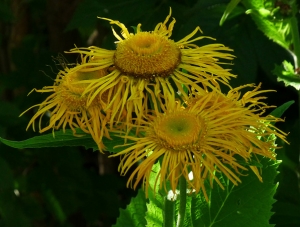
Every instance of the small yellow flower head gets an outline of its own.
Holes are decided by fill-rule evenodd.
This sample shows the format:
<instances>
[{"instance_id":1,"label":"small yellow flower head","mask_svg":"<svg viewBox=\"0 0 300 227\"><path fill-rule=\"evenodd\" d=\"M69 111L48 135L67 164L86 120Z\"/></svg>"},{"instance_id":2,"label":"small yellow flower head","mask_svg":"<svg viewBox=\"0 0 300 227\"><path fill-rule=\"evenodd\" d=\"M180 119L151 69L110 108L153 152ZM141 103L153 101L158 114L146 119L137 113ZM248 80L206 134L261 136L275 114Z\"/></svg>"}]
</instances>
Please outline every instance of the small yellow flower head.
<instances>
[{"instance_id":1,"label":"small yellow flower head","mask_svg":"<svg viewBox=\"0 0 300 227\"><path fill-rule=\"evenodd\" d=\"M76 128L79 128L86 133L90 133L97 144L100 151L104 148L102 141L103 136L110 138L108 132L107 123L109 116L109 112L105 113L103 111L103 98L106 102L104 95L101 100L98 96L94 99L89 106L87 106L88 94L82 95L86 87L86 83L76 83L78 82L87 81L100 78L108 74L106 69L94 70L91 68L76 70L75 71L65 67L65 70L59 72L57 77L53 86L47 86L40 90L33 89L40 93L48 92L52 93L43 102L32 107L25 111L23 114L33 107L40 107L28 124L27 129L32 125L34 131L35 129L35 122L39 117L39 132L42 133L50 129L57 130L61 128L65 130L68 125L76 135ZM50 113L49 125L43 127L41 122L44 115Z\"/></svg>"},{"instance_id":2,"label":"small yellow flower head","mask_svg":"<svg viewBox=\"0 0 300 227\"><path fill-rule=\"evenodd\" d=\"M160 113L155 116L149 116L149 120L145 122L141 130L144 136L140 137L123 136L133 141L130 147L119 153L111 156L123 156L119 168L120 174L126 174L129 169L136 164L140 163L130 176L127 184L134 182L134 189L142 179L147 193L152 166L162 157L161 169L156 178L156 183L168 190L165 182L170 181L171 190L175 193L180 176L184 177L188 184L188 188L197 193L201 190L208 201L204 184L204 180L209 179L211 186L214 180L224 189L223 185L215 174L216 171L221 172L236 186L240 181L240 170L246 171L248 166L262 182L260 174L256 166L251 166L251 159L258 161L257 154L274 160L276 155L273 149L277 148L273 141L269 140L269 136L273 134L286 142L285 138L286 134L275 127L272 123L282 120L271 116L264 117L260 115L269 107L261 101L264 97L256 96L266 91L260 91L256 88L242 96L239 91L242 87L250 87L254 85L248 85L231 90L226 96L217 91L208 92L199 92L188 99L184 107L180 104L168 106L166 113ZM191 171L194 179L188 178ZM243 162L249 164L243 165Z\"/></svg>"},{"instance_id":3,"label":"small yellow flower head","mask_svg":"<svg viewBox=\"0 0 300 227\"><path fill-rule=\"evenodd\" d=\"M171 15L171 11L164 22L158 24L153 31L141 31L141 23L137 26L135 34L129 32L125 25L119 22L110 19L102 18L121 28L121 36L113 28L113 33L118 40L116 50L112 51L99 48L94 46L87 48L76 48L71 50L71 53L79 53L89 57L91 60L86 64L100 69L108 67L112 67L110 74L97 80L92 81L87 88L85 93L90 93L89 105L98 94L102 94L107 91L112 94L107 101L107 108L116 107L112 109L112 116L119 116L125 108L127 112L127 124L132 122L131 113L135 113L137 120L136 125L140 122L149 108L150 99L154 109L156 112L165 111L165 102L175 102L175 94L178 92L187 98L182 85L185 85L191 92L191 88L198 90L209 88L214 89L219 87L219 82L228 85L228 80L234 76L226 69L224 69L219 65L225 63L218 61L221 59L232 60L234 56L226 52L233 51L221 44L214 44L202 46L197 46L194 42L208 37L200 36L193 38L201 30L198 26L191 34L176 42L170 39L175 22L175 18L167 25ZM85 67L84 64L78 67Z\"/></svg>"}]
</instances>

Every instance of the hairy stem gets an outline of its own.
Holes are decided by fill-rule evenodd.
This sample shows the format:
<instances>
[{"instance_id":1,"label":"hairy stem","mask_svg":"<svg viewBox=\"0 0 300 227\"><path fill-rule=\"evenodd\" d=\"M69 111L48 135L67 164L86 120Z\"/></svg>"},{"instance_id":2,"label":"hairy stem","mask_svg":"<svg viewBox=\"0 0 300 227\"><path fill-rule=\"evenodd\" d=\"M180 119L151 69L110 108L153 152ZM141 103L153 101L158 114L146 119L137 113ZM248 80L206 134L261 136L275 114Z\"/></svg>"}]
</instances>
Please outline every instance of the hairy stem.
<instances>
[{"instance_id":1,"label":"hairy stem","mask_svg":"<svg viewBox=\"0 0 300 227\"><path fill-rule=\"evenodd\" d=\"M177 227L182 227L184 226L184 222L186 207L186 181L185 177L181 176L179 180L179 187L180 191L179 196L180 201L179 202L179 210L177 222Z\"/></svg>"},{"instance_id":2,"label":"hairy stem","mask_svg":"<svg viewBox=\"0 0 300 227\"><path fill-rule=\"evenodd\" d=\"M166 196L164 200L164 222L163 226L166 227L174 227L174 223L175 205L176 202L168 199L167 196Z\"/></svg>"}]
</instances>

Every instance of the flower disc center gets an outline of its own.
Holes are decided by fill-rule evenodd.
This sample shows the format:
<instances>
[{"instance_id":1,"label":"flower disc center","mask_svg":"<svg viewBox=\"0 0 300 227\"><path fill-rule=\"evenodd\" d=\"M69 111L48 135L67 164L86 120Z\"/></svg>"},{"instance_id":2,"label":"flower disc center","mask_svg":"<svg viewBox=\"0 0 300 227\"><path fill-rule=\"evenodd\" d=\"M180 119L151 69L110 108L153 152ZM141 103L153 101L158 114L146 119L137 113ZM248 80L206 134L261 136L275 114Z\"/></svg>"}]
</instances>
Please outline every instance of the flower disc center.
<instances>
[{"instance_id":1,"label":"flower disc center","mask_svg":"<svg viewBox=\"0 0 300 227\"><path fill-rule=\"evenodd\" d=\"M148 32L139 32L133 36L119 43L118 44L117 49L114 56L114 61L116 68L126 75L132 76L145 79L152 79L156 76L164 77L168 77L175 69L181 61L181 52L173 40L170 40L167 38L157 34Z\"/></svg>"},{"instance_id":2,"label":"flower disc center","mask_svg":"<svg viewBox=\"0 0 300 227\"><path fill-rule=\"evenodd\" d=\"M77 71L73 73L69 73L64 76L62 83L58 86L57 90L59 94L61 99L66 103L69 108L70 109L74 110L78 110L84 108L86 108L87 98L88 100L88 94L83 96L82 95L85 89L89 84L88 81L91 80L100 78L106 75L107 73L105 69L99 69L101 70L89 71ZM99 105L99 99L95 98L92 104ZM84 82L82 83L77 83L79 82Z\"/></svg>"},{"instance_id":3,"label":"flower disc center","mask_svg":"<svg viewBox=\"0 0 300 227\"><path fill-rule=\"evenodd\" d=\"M202 135L205 130L205 126L204 122L192 113L173 113L164 116L158 119L154 124L154 130L156 135L161 143L165 146L172 149L179 150L187 148L190 146L195 146L198 142Z\"/></svg>"},{"instance_id":4,"label":"flower disc center","mask_svg":"<svg viewBox=\"0 0 300 227\"><path fill-rule=\"evenodd\" d=\"M99 69L101 70L89 71L77 71L73 73L68 74L65 76L65 80L64 84L72 91L81 95L83 89L85 89L88 85L90 83L84 83L90 80L97 79L102 77L106 75L107 73L105 69ZM79 82L84 82L82 83L77 83Z\"/></svg>"}]
</instances>

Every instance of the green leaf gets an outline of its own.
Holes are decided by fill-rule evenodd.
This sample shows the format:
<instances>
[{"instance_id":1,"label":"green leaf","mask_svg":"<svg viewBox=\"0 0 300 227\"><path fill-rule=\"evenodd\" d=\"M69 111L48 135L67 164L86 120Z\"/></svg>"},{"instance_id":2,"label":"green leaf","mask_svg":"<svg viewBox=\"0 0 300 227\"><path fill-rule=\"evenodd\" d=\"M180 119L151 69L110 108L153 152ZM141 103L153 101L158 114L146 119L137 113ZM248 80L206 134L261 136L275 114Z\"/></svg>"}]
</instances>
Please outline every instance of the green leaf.
<instances>
[{"instance_id":1,"label":"green leaf","mask_svg":"<svg viewBox=\"0 0 300 227\"><path fill-rule=\"evenodd\" d=\"M122 137L113 134L109 136L113 139L110 139L112 140L105 138L102 139L105 146L106 146L106 150L112 153L117 153L122 151L128 147L130 146L131 140L127 140L126 144L124 140Z\"/></svg>"},{"instance_id":2,"label":"green leaf","mask_svg":"<svg viewBox=\"0 0 300 227\"><path fill-rule=\"evenodd\" d=\"M258 180L255 174L251 171L247 172L248 175L241 177L242 183L235 187L227 178L223 178L221 174L218 176L225 187L223 191L215 181L213 185L213 189L210 188L209 182L206 182L206 187L210 202L206 203L204 196L200 193L192 198L192 202L191 206L192 212L192 218L193 226L222 227L226 226L235 227L245 226L250 227L258 227L275 226L269 224L269 220L272 214L271 209L274 202L273 196L278 186L273 182L277 173L278 162L262 158L260 161L264 167L262 170L263 183Z\"/></svg>"},{"instance_id":3,"label":"green leaf","mask_svg":"<svg viewBox=\"0 0 300 227\"><path fill-rule=\"evenodd\" d=\"M269 7L268 4L264 5L264 1L251 1L245 0L241 2L249 9L245 13L250 14L257 26L264 34L276 43L285 48L285 49L289 49L289 46L292 42L291 38L290 25L286 19L282 19L278 20L274 14L276 12L276 8L271 8L272 3Z\"/></svg>"},{"instance_id":4,"label":"green leaf","mask_svg":"<svg viewBox=\"0 0 300 227\"><path fill-rule=\"evenodd\" d=\"M269 114L275 117L280 118L284 113L295 101L291 100L293 101L289 101L285 103L278 107Z\"/></svg>"},{"instance_id":5,"label":"green leaf","mask_svg":"<svg viewBox=\"0 0 300 227\"><path fill-rule=\"evenodd\" d=\"M146 226L146 221L145 217L146 209L146 201L144 192L140 189L136 197L131 199L131 200L130 204L125 208L127 209L121 209L119 219L118 217L117 222L113 227L122 227L126 226L135 227L142 227Z\"/></svg>"},{"instance_id":6,"label":"green leaf","mask_svg":"<svg viewBox=\"0 0 300 227\"><path fill-rule=\"evenodd\" d=\"M220 24L221 27L225 21L230 13L231 13L238 4L241 1L239 0L231 0L227 6L224 12L224 14L223 14L219 24Z\"/></svg>"},{"instance_id":7,"label":"green leaf","mask_svg":"<svg viewBox=\"0 0 300 227\"><path fill-rule=\"evenodd\" d=\"M186 209L184 222L183 226L186 227L190 227L192 226L191 211L191 205L192 197L187 195L186 202ZM180 200L177 200L176 203L176 220L178 219L178 215L179 207Z\"/></svg>"},{"instance_id":8,"label":"green leaf","mask_svg":"<svg viewBox=\"0 0 300 227\"><path fill-rule=\"evenodd\" d=\"M158 183L155 187L155 182L157 174L158 173L160 172L160 162L157 162L153 167L150 176L150 186L148 189L149 202L147 204L147 214L146 212L147 227L160 226L162 226L164 222L163 218L165 210L166 207L164 203L166 198L172 196L173 194L169 192L168 196L163 187L160 191ZM188 227L192 226L191 219L191 202L192 198L188 196L186 199L186 210L184 223L183 227ZM175 198L176 202L175 210L176 210L173 223L176 223L179 206L180 201ZM173 202L168 200L167 202L168 202L172 203ZM167 188L169 188L169 185L167 185ZM159 178L158 181L156 182L159 182Z\"/></svg>"},{"instance_id":9,"label":"green leaf","mask_svg":"<svg viewBox=\"0 0 300 227\"><path fill-rule=\"evenodd\" d=\"M5 144L11 147L20 149L31 148L53 147L72 146L84 146L87 148L94 148L97 146L96 145L92 138L89 134L82 133L78 133L78 137L73 135L73 131L69 129L64 132L63 131L63 130L58 131L53 134L52 133L34 137L23 141L12 141L4 139L0 137L0 141Z\"/></svg>"},{"instance_id":10,"label":"green leaf","mask_svg":"<svg viewBox=\"0 0 300 227\"><path fill-rule=\"evenodd\" d=\"M48 189L44 189L46 190L43 190L44 197L46 202L46 204L54 215L55 215L56 218L61 224L65 222L67 218L67 217L59 201L52 191L53 190Z\"/></svg>"},{"instance_id":11,"label":"green leaf","mask_svg":"<svg viewBox=\"0 0 300 227\"><path fill-rule=\"evenodd\" d=\"M147 227L162 226L163 224L163 210L164 198L162 194L161 193L163 192L159 192L159 185L157 184L155 188L155 183L156 175L159 173L160 169L160 165L158 161L153 167L150 176L150 186L148 190L149 203L147 203L147 214L146 212Z\"/></svg>"},{"instance_id":12,"label":"green leaf","mask_svg":"<svg viewBox=\"0 0 300 227\"><path fill-rule=\"evenodd\" d=\"M186 85L182 84L181 87L182 85L183 91L186 92L184 93L188 95L189 93L188 87Z\"/></svg>"},{"instance_id":13,"label":"green leaf","mask_svg":"<svg viewBox=\"0 0 300 227\"><path fill-rule=\"evenodd\" d=\"M186 210L185 214L184 227L188 227L192 226L191 211L191 205L192 197L190 197L188 196L186 200Z\"/></svg>"},{"instance_id":14,"label":"green leaf","mask_svg":"<svg viewBox=\"0 0 300 227\"><path fill-rule=\"evenodd\" d=\"M85 133L78 129L76 133L77 136L74 136L72 129L68 129L64 131L62 130L58 131L53 134L52 133L34 137L23 141L13 141L4 139L0 137L0 141L5 144L11 147L19 149L32 148L54 147L73 146L83 146L87 149L91 148L95 151L98 149L96 144L90 135ZM103 138L103 142L106 147L106 150L111 151L109 152L115 153L119 152L125 149L128 145L123 146L124 144L124 139L119 136L115 134L111 134L111 140L107 138ZM126 142L130 143L130 139ZM117 145L122 145L120 146L114 147Z\"/></svg>"},{"instance_id":15,"label":"green leaf","mask_svg":"<svg viewBox=\"0 0 300 227\"><path fill-rule=\"evenodd\" d=\"M285 86L292 86L298 90L300 90L300 76L294 72L294 68L292 64L286 61L285 61L281 64L283 65L275 65L275 69L272 72L273 74L277 76L277 80L280 81L284 82Z\"/></svg>"},{"instance_id":16,"label":"green leaf","mask_svg":"<svg viewBox=\"0 0 300 227\"><path fill-rule=\"evenodd\" d=\"M253 160L248 161L248 162L243 159L242 157L238 156L236 157L234 158L236 158L236 162L244 166L255 166L261 168L264 166L258 161L256 160L251 159Z\"/></svg>"}]
</instances>

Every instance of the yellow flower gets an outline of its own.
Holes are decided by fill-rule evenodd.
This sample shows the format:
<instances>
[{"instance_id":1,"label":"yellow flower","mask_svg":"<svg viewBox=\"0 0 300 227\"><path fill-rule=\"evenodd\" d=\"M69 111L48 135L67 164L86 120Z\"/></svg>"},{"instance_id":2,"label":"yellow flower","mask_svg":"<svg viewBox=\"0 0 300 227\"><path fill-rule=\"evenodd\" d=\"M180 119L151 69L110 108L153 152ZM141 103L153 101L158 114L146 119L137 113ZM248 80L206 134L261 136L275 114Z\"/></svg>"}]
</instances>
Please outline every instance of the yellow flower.
<instances>
[{"instance_id":1,"label":"yellow flower","mask_svg":"<svg viewBox=\"0 0 300 227\"><path fill-rule=\"evenodd\" d=\"M220 59L232 60L233 56L225 51L233 51L221 44L213 44L201 46L197 46L194 42L205 38L213 38L202 36L193 37L201 31L198 26L193 32L182 39L176 42L170 39L175 22L174 18L168 26L167 24L171 16L171 11L163 23L159 23L153 31L141 31L141 23L137 26L135 34L129 32L125 25L117 21L105 18L102 18L121 28L121 36L113 28L113 34L118 40L116 50L107 50L92 46L88 48L76 48L69 51L72 53L79 53L90 57L90 61L85 64L77 67L85 67L85 65L89 65L99 69L113 67L112 72L109 74L93 81L87 86L85 93L89 93L89 104L99 95L101 96L107 92L111 94L107 101L107 108L116 107L112 109L112 118L119 117L125 108L127 112L127 124L132 122L132 113L136 114L136 118L139 123L149 108L149 102L157 113L164 109L165 102L175 102L175 96L177 91L187 99L187 95L184 91L183 85L191 91L191 87L197 90L205 89L209 87L212 89L219 88L219 82L228 85L228 80L232 77L236 77L223 68L219 65L225 62L219 62Z\"/></svg>"},{"instance_id":2,"label":"yellow flower","mask_svg":"<svg viewBox=\"0 0 300 227\"><path fill-rule=\"evenodd\" d=\"M176 104L171 104L164 113L160 113L155 116L150 116L140 131L144 135L140 137L124 136L134 142L123 151L112 156L123 156L118 169L124 176L130 168L140 163L130 176L127 185L134 183L132 187L137 188L138 183L142 180L147 192L151 170L154 164L161 158L161 169L157 176L156 182L167 191L166 181L170 181L171 190L175 193L179 179L182 175L186 180L189 189L196 192L202 191L207 200L208 200L203 180L208 179L211 185L214 180L224 189L222 184L215 174L216 171L221 172L235 185L241 182L239 177L241 170L246 172L248 165L262 182L259 171L256 166L251 165L251 160L258 161L257 155L271 159L275 159L276 155L274 151L277 147L269 137L273 134L286 142L285 138L286 134L271 124L282 120L269 115L265 117L260 115L270 106L260 101L266 97L257 96L265 91L259 91L258 87L241 96L240 89L254 85L248 85L232 89L226 96L217 91L208 92L200 92L190 97L184 105ZM189 172L192 172L193 179L189 179Z\"/></svg>"},{"instance_id":3,"label":"yellow flower","mask_svg":"<svg viewBox=\"0 0 300 227\"><path fill-rule=\"evenodd\" d=\"M61 128L65 131L65 130L68 125L76 136L76 129L79 128L86 133L90 134L97 144L100 151L104 148L102 140L102 136L109 138L107 123L110 118L110 111L104 112L102 110L106 107L103 101L106 97L102 95L102 100L97 96L88 107L87 104L88 94L82 95L87 85L83 83L75 83L79 81L86 81L100 78L108 74L107 69L93 69L92 67L73 70L66 67L64 70L59 72L53 86L47 86L39 90L33 89L37 92L43 93L47 92L52 93L41 103L33 106L21 114L22 115L30 109L35 107L39 107L37 111L28 124L27 129L32 125L34 131L35 129L35 122L39 117L39 132L42 133L50 129L57 130ZM50 117L48 125L44 127L42 125L42 119L44 115L50 113ZM82 60L85 62L86 58Z\"/></svg>"}]
</instances>

